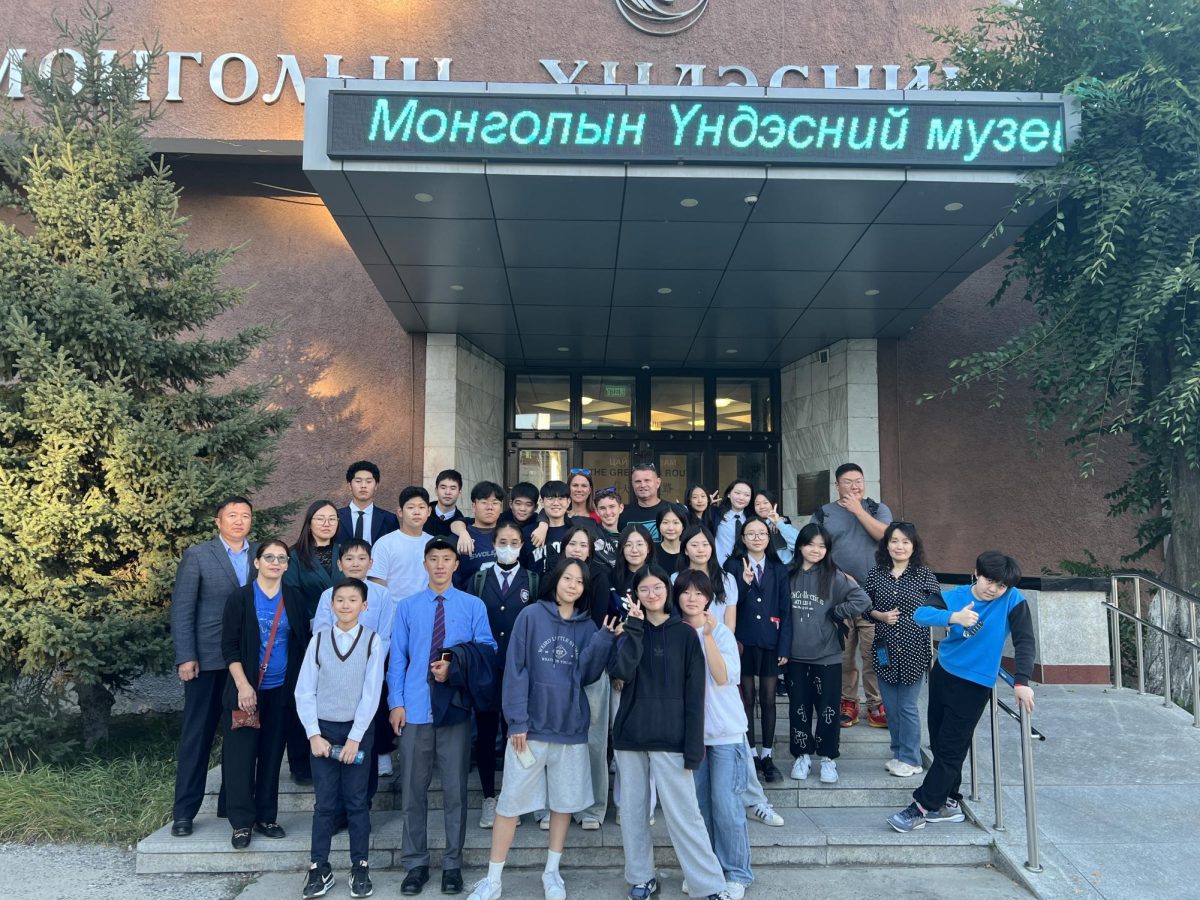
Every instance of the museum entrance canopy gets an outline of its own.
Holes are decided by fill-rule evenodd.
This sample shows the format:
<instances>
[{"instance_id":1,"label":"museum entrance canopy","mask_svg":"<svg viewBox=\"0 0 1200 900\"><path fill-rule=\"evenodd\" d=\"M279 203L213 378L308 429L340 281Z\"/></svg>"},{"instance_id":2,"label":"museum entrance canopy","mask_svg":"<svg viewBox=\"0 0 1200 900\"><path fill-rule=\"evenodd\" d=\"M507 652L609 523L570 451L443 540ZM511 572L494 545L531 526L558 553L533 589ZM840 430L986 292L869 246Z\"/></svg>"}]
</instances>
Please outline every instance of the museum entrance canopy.
<instances>
[{"instance_id":1,"label":"museum entrance canopy","mask_svg":"<svg viewBox=\"0 0 1200 900\"><path fill-rule=\"evenodd\" d=\"M317 79L307 82L304 170L401 324L410 332L456 332L509 365L780 366L843 338L899 337L965 277L1002 252L1047 208L1027 205L1012 213L1028 170L1055 166L1078 126L1074 108L1060 95L882 91L402 82Z\"/></svg>"}]
</instances>

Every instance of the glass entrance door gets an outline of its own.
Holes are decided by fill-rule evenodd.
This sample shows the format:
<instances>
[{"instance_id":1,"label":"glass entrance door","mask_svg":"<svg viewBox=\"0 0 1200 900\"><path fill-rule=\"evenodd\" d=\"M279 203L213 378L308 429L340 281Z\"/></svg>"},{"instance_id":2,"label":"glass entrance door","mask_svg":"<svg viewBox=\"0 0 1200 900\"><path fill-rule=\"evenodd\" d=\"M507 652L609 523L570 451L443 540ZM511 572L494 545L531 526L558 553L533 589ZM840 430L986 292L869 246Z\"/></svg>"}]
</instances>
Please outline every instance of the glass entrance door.
<instances>
[{"instance_id":1,"label":"glass entrance door","mask_svg":"<svg viewBox=\"0 0 1200 900\"><path fill-rule=\"evenodd\" d=\"M565 480L570 466L570 447L558 448L522 448L517 451L517 466L516 477L512 483L527 481L540 488L545 482L552 480Z\"/></svg>"},{"instance_id":2,"label":"glass entrance door","mask_svg":"<svg viewBox=\"0 0 1200 900\"><path fill-rule=\"evenodd\" d=\"M661 497L672 502L682 502L688 485L695 483L704 484L704 463L705 451L686 449L682 447L658 448L653 457L657 470L662 481L660 492Z\"/></svg>"}]
</instances>

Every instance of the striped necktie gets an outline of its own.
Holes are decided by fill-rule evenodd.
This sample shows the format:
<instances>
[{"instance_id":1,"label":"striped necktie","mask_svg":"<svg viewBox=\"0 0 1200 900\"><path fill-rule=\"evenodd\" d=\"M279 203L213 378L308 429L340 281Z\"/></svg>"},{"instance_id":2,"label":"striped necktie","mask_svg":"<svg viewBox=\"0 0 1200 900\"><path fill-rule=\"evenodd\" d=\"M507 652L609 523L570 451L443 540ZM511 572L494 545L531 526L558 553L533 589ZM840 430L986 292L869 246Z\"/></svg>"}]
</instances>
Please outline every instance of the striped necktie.
<instances>
[{"instance_id":1,"label":"striped necktie","mask_svg":"<svg viewBox=\"0 0 1200 900\"><path fill-rule=\"evenodd\" d=\"M433 623L429 664L439 661L441 651L446 638L446 629L444 603L445 598L439 594L435 599L436 604Z\"/></svg>"}]
</instances>

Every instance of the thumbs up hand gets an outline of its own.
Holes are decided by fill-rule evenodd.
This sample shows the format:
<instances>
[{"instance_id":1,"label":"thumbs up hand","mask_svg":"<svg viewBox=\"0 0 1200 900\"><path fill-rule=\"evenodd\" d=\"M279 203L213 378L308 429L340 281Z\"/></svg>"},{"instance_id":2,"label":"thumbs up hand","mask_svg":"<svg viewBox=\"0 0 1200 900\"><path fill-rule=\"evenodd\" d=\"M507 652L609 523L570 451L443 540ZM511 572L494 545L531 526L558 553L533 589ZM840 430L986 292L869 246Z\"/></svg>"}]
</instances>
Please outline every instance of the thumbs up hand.
<instances>
[{"instance_id":1,"label":"thumbs up hand","mask_svg":"<svg viewBox=\"0 0 1200 900\"><path fill-rule=\"evenodd\" d=\"M965 629L973 628L979 620L979 614L973 610L975 603L973 600L962 609L954 613L950 617L950 622L954 624L959 624Z\"/></svg>"}]
</instances>

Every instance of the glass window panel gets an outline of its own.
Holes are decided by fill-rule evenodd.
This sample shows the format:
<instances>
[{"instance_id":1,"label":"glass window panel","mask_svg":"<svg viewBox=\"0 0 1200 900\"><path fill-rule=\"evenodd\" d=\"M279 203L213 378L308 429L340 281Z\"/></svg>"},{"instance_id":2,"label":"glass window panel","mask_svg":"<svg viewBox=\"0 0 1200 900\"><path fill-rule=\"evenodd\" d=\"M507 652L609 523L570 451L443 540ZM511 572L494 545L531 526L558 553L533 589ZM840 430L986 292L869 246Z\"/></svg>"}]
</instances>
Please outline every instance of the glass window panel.
<instances>
[{"instance_id":1,"label":"glass window panel","mask_svg":"<svg viewBox=\"0 0 1200 900\"><path fill-rule=\"evenodd\" d=\"M630 452L626 450L588 450L582 451L583 467L590 469L594 489L598 492L608 488L616 488L624 503L629 496L630 464Z\"/></svg>"},{"instance_id":2,"label":"glass window panel","mask_svg":"<svg viewBox=\"0 0 1200 900\"><path fill-rule=\"evenodd\" d=\"M633 376L583 376L582 381L582 425L585 430L616 428L631 428L633 424L633 402L635 390L635 380Z\"/></svg>"},{"instance_id":3,"label":"glass window panel","mask_svg":"<svg viewBox=\"0 0 1200 900\"><path fill-rule=\"evenodd\" d=\"M704 384L702 378L682 377L657 377L651 379L651 431L704 431Z\"/></svg>"},{"instance_id":4,"label":"glass window panel","mask_svg":"<svg viewBox=\"0 0 1200 900\"><path fill-rule=\"evenodd\" d=\"M719 490L724 491L725 487L737 479L745 480L757 489L767 485L767 458L764 452L750 451L746 452L721 452L718 458Z\"/></svg>"},{"instance_id":5,"label":"glass window panel","mask_svg":"<svg viewBox=\"0 0 1200 900\"><path fill-rule=\"evenodd\" d=\"M570 378L565 376L520 375L516 376L513 429L520 431L566 430L570 428Z\"/></svg>"},{"instance_id":6,"label":"glass window panel","mask_svg":"<svg viewBox=\"0 0 1200 900\"><path fill-rule=\"evenodd\" d=\"M692 483L702 483L703 451L660 451L657 455L657 469L662 481L660 492L661 498L674 502L681 502L688 485Z\"/></svg>"},{"instance_id":7,"label":"glass window panel","mask_svg":"<svg viewBox=\"0 0 1200 900\"><path fill-rule=\"evenodd\" d=\"M771 430L770 413L770 398L771 380L765 377L735 379L717 378L715 402L718 431L741 431L766 432Z\"/></svg>"},{"instance_id":8,"label":"glass window panel","mask_svg":"<svg viewBox=\"0 0 1200 900\"><path fill-rule=\"evenodd\" d=\"M569 465L569 449L523 449L519 451L518 466L518 480L529 482L539 487L549 480L565 480Z\"/></svg>"}]
</instances>

